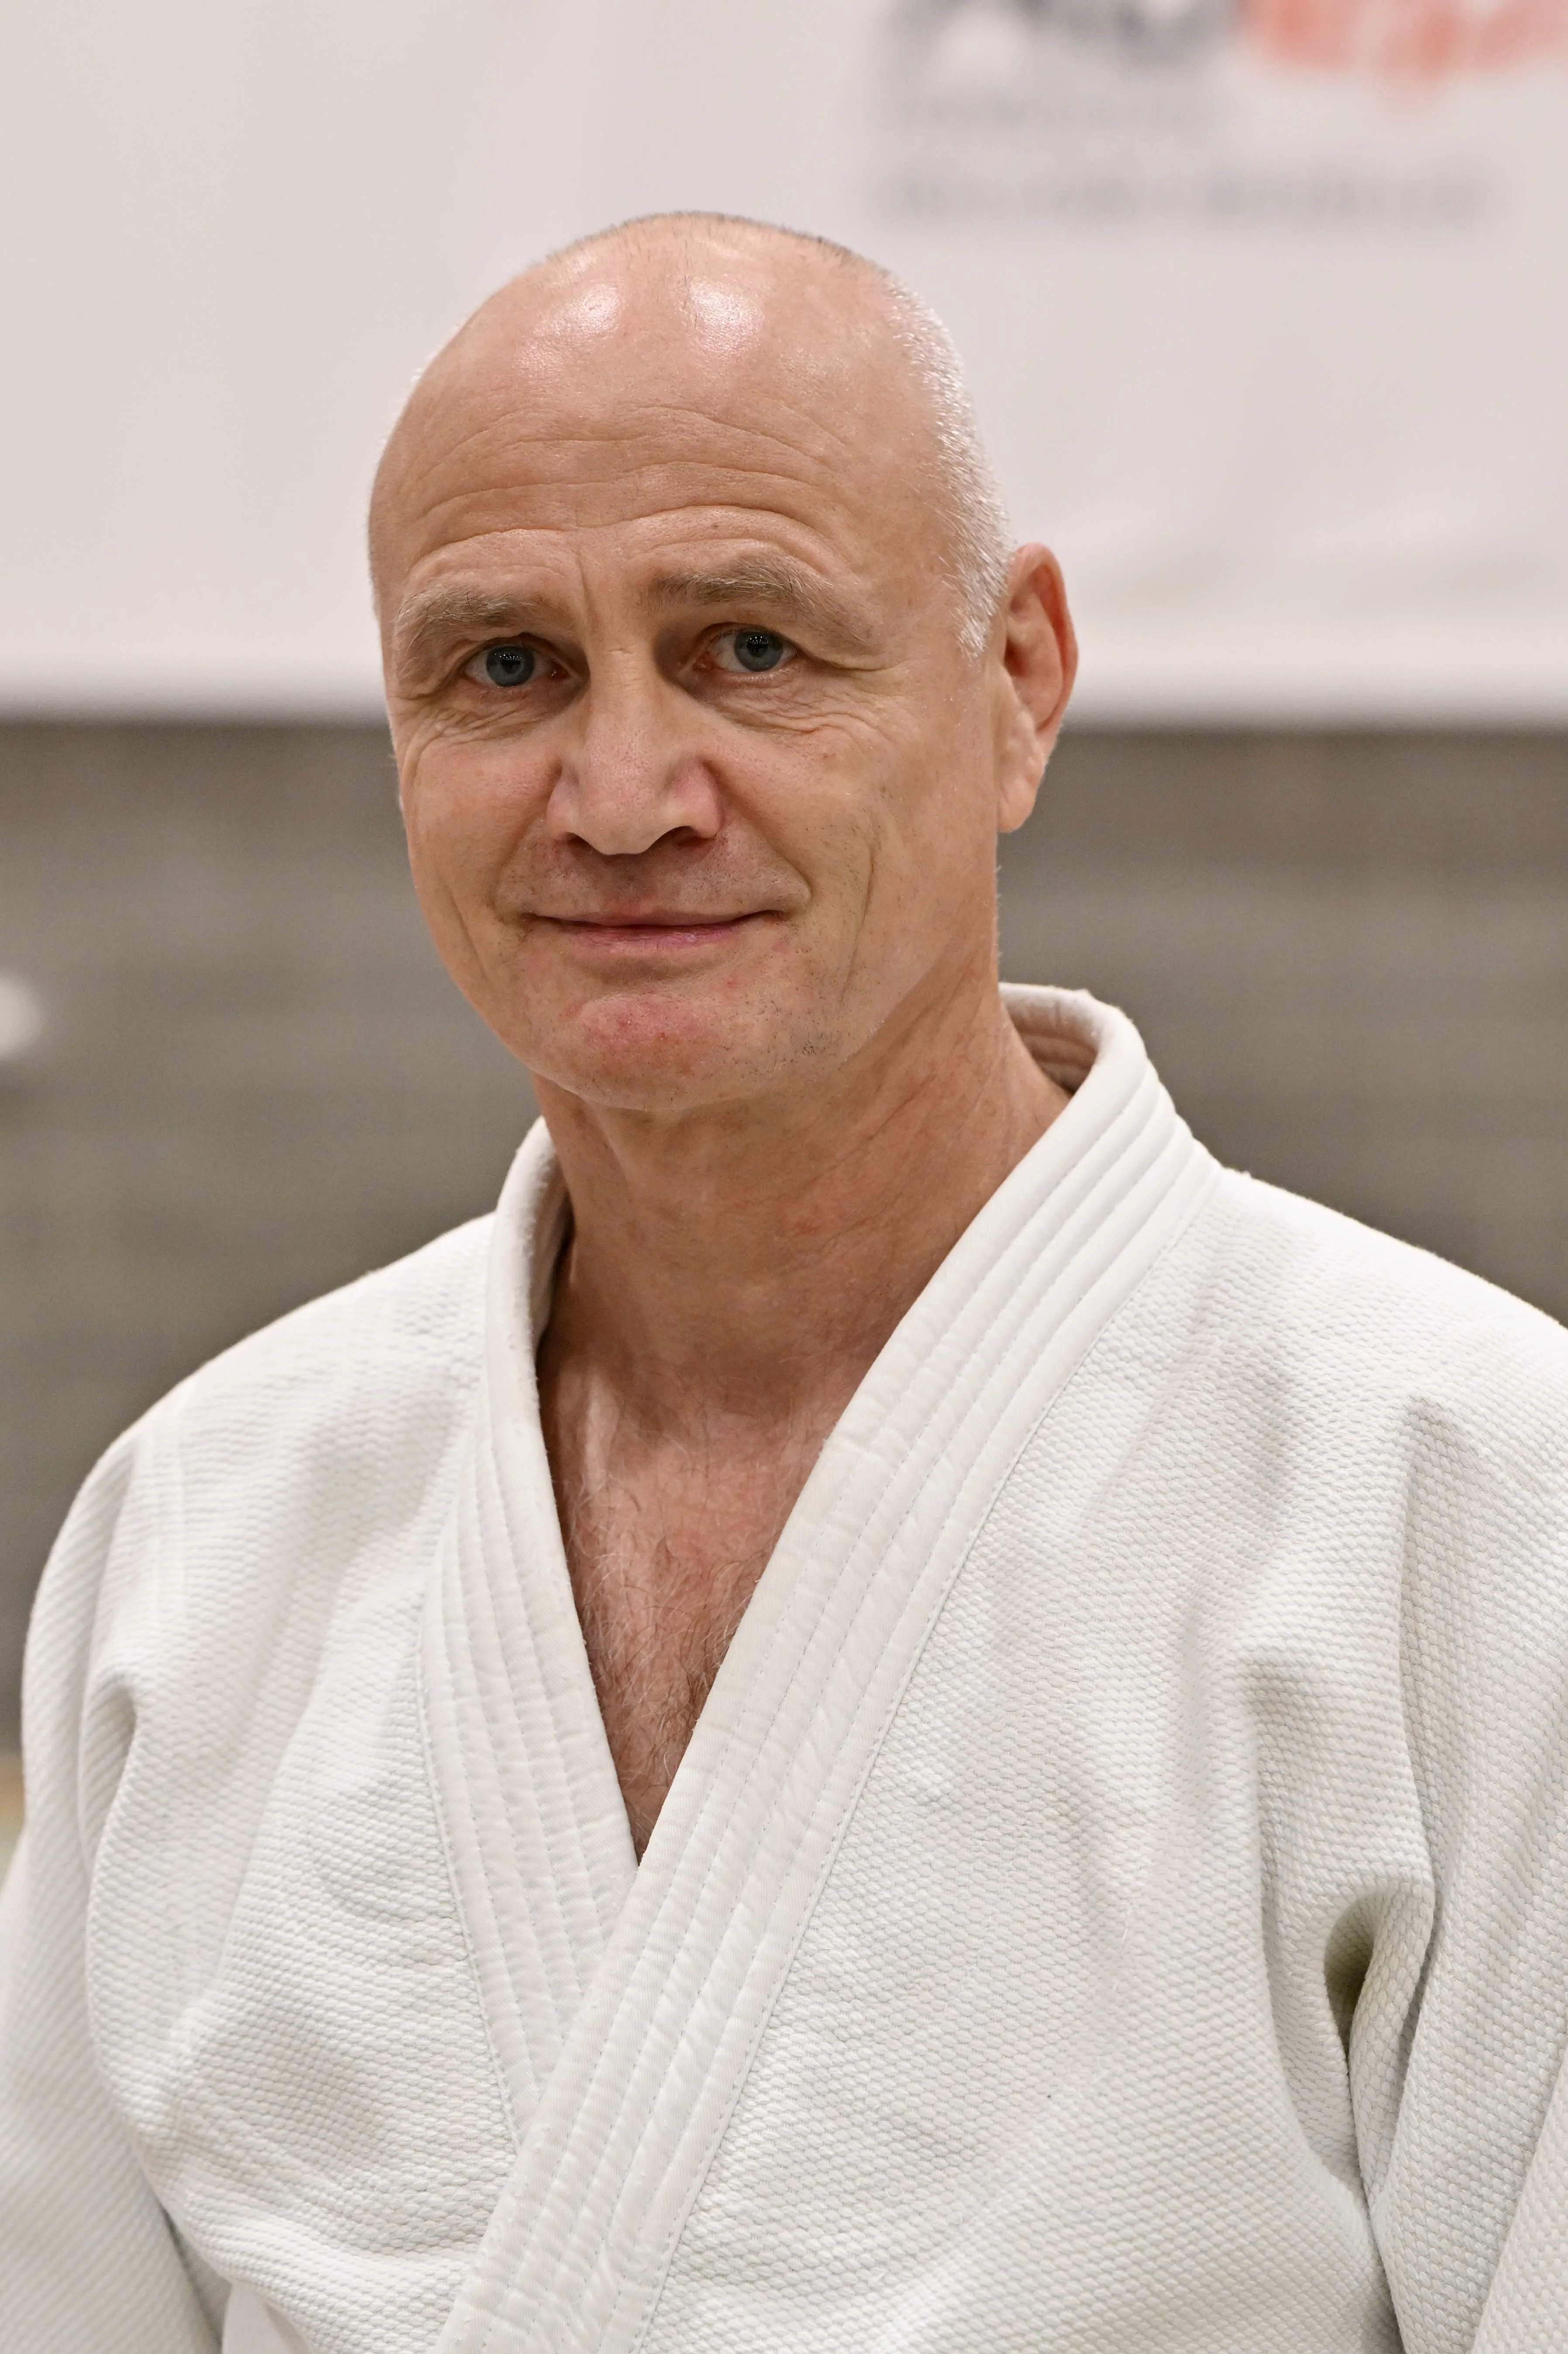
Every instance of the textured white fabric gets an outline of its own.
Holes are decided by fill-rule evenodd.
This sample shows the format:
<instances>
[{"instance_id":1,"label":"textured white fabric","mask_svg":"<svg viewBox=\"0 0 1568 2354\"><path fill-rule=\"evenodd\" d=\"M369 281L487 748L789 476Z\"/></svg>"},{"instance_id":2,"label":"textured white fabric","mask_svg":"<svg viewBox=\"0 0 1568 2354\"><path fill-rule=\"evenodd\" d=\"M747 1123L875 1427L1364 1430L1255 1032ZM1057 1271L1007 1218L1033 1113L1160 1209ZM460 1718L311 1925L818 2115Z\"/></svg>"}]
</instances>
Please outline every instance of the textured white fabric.
<instances>
[{"instance_id":1,"label":"textured white fabric","mask_svg":"<svg viewBox=\"0 0 1568 2354\"><path fill-rule=\"evenodd\" d=\"M110 1453L68 1523L40 1598L27 1664L28 1863L0 2043L0 2346L184 2354L1544 2354L1568 2344L1568 1336L1456 1270L1214 1166L1180 1124L1123 1017L1065 992L1015 991L1013 1018L1075 1100L974 1223L888 1344L824 1449L733 1643L641 1867L636 1864L571 1601L531 1370L564 1204L544 1131L524 1144L496 1216L283 1321L187 1382Z\"/></svg>"}]
</instances>

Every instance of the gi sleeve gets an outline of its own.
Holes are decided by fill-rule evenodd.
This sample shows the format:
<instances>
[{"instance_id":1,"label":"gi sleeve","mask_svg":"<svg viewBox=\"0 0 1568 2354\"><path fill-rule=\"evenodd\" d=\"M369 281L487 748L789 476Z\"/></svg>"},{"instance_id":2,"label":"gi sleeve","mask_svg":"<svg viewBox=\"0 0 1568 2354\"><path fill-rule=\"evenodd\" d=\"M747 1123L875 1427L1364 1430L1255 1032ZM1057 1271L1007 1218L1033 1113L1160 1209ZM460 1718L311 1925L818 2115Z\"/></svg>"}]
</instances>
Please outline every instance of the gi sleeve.
<instances>
[{"instance_id":1,"label":"gi sleeve","mask_svg":"<svg viewBox=\"0 0 1568 2354\"><path fill-rule=\"evenodd\" d=\"M8 2349L111 2349L116 2354L213 2354L217 2343L168 2221L139 2167L127 2133L108 2098L95 2060L86 1991L90 1864L84 1840L79 1764L82 1698L102 1575L134 1465L134 1432L111 1450L79 1496L48 1564L29 1637L23 1715L28 1823L5 1901L5 1934L0 1958L0 2345Z\"/></svg>"},{"instance_id":2,"label":"gi sleeve","mask_svg":"<svg viewBox=\"0 0 1568 2354\"><path fill-rule=\"evenodd\" d=\"M1351 2045L1358 2123L1380 2105L1374 2075L1399 2077L1393 2129L1367 2188L1406 2354L1560 2354L1568 2339L1568 1361L1556 1332L1533 1365L1513 1354L1479 1369L1484 1411L1428 1416L1407 1517L1404 1711L1436 1886L1435 1920L1415 2003L1408 2017L1357 2020Z\"/></svg>"}]
</instances>

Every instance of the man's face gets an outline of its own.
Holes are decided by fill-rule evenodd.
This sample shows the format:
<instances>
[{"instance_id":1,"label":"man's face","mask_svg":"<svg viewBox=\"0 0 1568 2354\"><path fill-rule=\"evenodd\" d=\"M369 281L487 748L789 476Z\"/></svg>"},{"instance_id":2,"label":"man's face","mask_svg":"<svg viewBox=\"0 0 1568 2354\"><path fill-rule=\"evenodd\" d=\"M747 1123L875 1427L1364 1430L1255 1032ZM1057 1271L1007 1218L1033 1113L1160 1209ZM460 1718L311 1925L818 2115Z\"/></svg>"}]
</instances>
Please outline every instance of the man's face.
<instances>
[{"instance_id":1,"label":"man's face","mask_svg":"<svg viewBox=\"0 0 1568 2354\"><path fill-rule=\"evenodd\" d=\"M1002 665L964 652L922 464L922 418L907 387L848 350L827 354L772 281L726 269L707 281L699 261L676 293L646 298L621 275L591 274L475 334L459 366L442 363L396 443L378 500L376 535L390 706L416 887L441 955L475 1007L530 1071L592 1104L675 1115L817 1082L993 960L994 839L1018 723Z\"/></svg>"}]
</instances>

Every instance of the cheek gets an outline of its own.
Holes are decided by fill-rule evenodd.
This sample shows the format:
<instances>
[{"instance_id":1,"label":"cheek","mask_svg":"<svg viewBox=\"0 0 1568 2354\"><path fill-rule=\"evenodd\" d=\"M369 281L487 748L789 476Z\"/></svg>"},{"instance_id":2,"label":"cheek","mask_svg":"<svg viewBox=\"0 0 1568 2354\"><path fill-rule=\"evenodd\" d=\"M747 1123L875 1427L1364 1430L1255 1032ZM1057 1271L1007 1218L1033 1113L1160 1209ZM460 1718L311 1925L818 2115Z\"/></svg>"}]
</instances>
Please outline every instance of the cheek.
<instances>
[{"instance_id":1,"label":"cheek","mask_svg":"<svg viewBox=\"0 0 1568 2354\"><path fill-rule=\"evenodd\" d=\"M988 891L994 875L996 833L989 770L974 726L940 710L901 749L901 758L882 780L875 808L878 863L884 884L911 904L935 907L961 905L972 893L978 881Z\"/></svg>"},{"instance_id":2,"label":"cheek","mask_svg":"<svg viewBox=\"0 0 1568 2354\"><path fill-rule=\"evenodd\" d=\"M545 785L514 747L455 743L437 738L407 748L401 760L401 801L415 882L429 913L434 900L452 901L469 917L493 902L498 882L535 815Z\"/></svg>"}]
</instances>

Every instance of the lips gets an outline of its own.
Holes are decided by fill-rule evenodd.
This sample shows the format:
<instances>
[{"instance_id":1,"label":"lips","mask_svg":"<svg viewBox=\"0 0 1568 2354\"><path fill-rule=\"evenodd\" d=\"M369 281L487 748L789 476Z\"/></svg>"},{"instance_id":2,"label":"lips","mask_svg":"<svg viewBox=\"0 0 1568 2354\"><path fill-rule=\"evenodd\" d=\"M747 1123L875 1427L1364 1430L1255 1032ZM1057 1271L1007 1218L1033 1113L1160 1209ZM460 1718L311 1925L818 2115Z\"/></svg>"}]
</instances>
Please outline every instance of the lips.
<instances>
[{"instance_id":1,"label":"lips","mask_svg":"<svg viewBox=\"0 0 1568 2354\"><path fill-rule=\"evenodd\" d=\"M555 916L543 918L573 930L654 931L693 931L730 928L768 911L749 909L724 915L692 911L632 912L629 911L577 916Z\"/></svg>"},{"instance_id":2,"label":"lips","mask_svg":"<svg viewBox=\"0 0 1568 2354\"><path fill-rule=\"evenodd\" d=\"M672 960L698 956L734 942L741 933L774 917L773 910L749 910L728 916L669 910L651 913L536 917L569 944L577 954L597 961L670 963Z\"/></svg>"}]
</instances>

